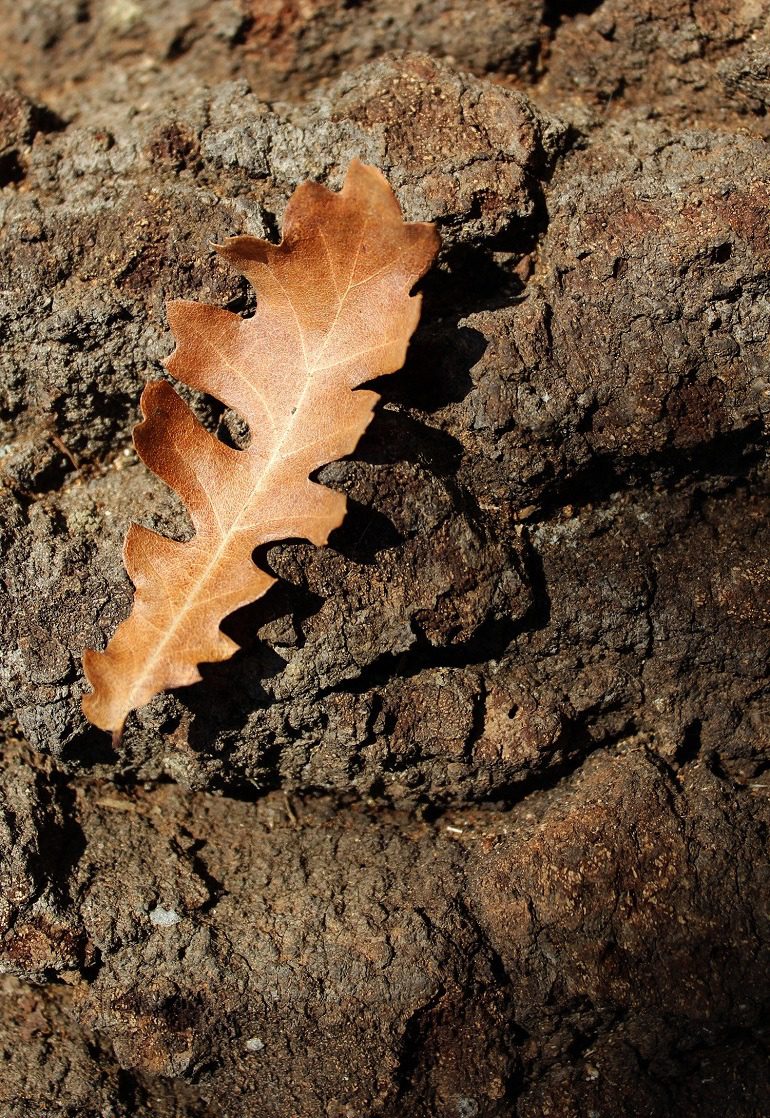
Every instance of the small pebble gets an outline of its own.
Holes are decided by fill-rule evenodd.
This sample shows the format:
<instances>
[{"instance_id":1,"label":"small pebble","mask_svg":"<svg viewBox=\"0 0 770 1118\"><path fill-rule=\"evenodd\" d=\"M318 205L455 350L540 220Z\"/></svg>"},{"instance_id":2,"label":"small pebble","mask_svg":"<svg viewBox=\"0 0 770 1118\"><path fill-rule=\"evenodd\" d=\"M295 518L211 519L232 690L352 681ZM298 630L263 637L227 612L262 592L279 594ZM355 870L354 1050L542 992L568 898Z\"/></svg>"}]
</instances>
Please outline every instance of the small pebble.
<instances>
[{"instance_id":1,"label":"small pebble","mask_svg":"<svg viewBox=\"0 0 770 1118\"><path fill-rule=\"evenodd\" d=\"M167 927L172 926L180 922L181 917L176 911L166 909L161 906L157 906L150 911L149 916L151 923L156 926L163 927Z\"/></svg>"}]
</instances>

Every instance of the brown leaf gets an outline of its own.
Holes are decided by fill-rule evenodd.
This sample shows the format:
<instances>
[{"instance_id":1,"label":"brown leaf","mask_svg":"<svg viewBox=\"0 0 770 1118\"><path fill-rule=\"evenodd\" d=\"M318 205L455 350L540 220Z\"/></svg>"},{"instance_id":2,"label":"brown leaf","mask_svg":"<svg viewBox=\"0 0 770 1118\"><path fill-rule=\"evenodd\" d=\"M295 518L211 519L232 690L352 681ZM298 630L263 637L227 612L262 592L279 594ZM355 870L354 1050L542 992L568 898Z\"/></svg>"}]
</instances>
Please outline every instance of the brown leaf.
<instances>
[{"instance_id":1,"label":"brown leaf","mask_svg":"<svg viewBox=\"0 0 770 1118\"><path fill-rule=\"evenodd\" d=\"M119 736L128 713L165 689L199 681L199 663L228 659L238 648L219 628L222 618L265 593L275 579L252 563L252 553L259 544L297 536L322 546L344 517L345 497L308 479L313 470L352 451L370 421L379 394L356 386L400 367L419 316L420 298L409 291L430 265L439 244L433 225L405 223L390 187L379 171L355 161L339 194L311 182L297 188L286 209L283 241L277 246L250 236L233 237L218 251L251 281L258 294L258 311L251 320L209 305L186 301L170 302L167 312L178 346L165 364L174 377L195 389L215 396L247 420L253 437L248 450L232 450L208 432L166 380L150 382L141 397L144 420L133 433L140 458L182 497L197 532L189 542L172 541L133 524L125 540L124 561L136 589L132 615L120 625L105 652L85 651L84 668L94 691L83 697L83 709L90 722Z\"/></svg>"}]
</instances>

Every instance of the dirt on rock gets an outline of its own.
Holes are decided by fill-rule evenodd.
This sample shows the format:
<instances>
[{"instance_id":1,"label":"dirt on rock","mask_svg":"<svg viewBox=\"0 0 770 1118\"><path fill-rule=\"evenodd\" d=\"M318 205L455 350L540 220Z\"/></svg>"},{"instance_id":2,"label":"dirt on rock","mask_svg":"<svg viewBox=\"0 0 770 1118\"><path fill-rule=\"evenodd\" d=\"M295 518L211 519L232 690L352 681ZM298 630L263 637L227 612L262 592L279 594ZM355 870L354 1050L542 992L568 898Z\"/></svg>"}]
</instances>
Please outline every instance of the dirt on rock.
<instances>
[{"instance_id":1,"label":"dirt on rock","mask_svg":"<svg viewBox=\"0 0 770 1118\"><path fill-rule=\"evenodd\" d=\"M115 0L4 3L0 61L0 615L5 649L0 668L0 1034L2 1118L668 1118L763 1118L770 1110L769 707L770 473L768 466L770 251L768 134L770 10L763 1L457 4L456 0L284 3ZM443 243L438 265L423 282L424 312L404 370L382 384L383 402L355 454L320 471L320 480L349 496L349 515L326 549L285 541L266 552L279 585L225 624L244 649L193 687L163 695L133 715L118 748L82 718L82 649L104 646L132 601L120 547L132 520L183 539L192 531L183 507L137 459L130 441L141 389L173 347L164 303L180 296L251 313L254 294L210 246L243 231L276 238L288 194L306 178L337 187L355 156L385 171L409 220L437 222ZM185 392L204 424L238 446L244 423L214 400Z\"/></svg>"}]
</instances>

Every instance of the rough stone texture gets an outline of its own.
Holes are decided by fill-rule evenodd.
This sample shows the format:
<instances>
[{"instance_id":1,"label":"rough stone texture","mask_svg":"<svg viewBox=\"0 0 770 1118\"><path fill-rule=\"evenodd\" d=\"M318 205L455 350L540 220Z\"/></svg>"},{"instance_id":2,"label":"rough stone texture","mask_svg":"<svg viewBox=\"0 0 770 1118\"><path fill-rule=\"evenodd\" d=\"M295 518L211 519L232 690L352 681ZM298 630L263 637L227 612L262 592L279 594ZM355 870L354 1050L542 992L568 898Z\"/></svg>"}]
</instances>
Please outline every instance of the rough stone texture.
<instances>
[{"instance_id":1,"label":"rough stone texture","mask_svg":"<svg viewBox=\"0 0 770 1118\"><path fill-rule=\"evenodd\" d=\"M770 8L766 0L644 0L630 4L620 0L606 0L581 6L590 10L560 23L549 45L549 57L540 92L544 100L557 102L574 101L581 120L595 124L632 103L650 117L692 126L705 117L735 128L744 114L756 114L756 106L745 100L738 86L723 85L718 77L755 45L766 48ZM757 120L758 129L764 132L765 123Z\"/></svg>"},{"instance_id":2,"label":"rough stone texture","mask_svg":"<svg viewBox=\"0 0 770 1118\"><path fill-rule=\"evenodd\" d=\"M0 979L0 1045L4 1066L11 1071L0 1082L0 1107L9 1118L47 1118L54 1115L58 1118L204 1118L214 1118L215 1113L199 1102L197 1091L181 1083L172 1084L156 1077L147 1082L139 1075L129 1074L119 1066L109 1043L99 1034L81 1027L73 1011L73 990L66 985L32 986L10 977Z\"/></svg>"},{"instance_id":3,"label":"rough stone texture","mask_svg":"<svg viewBox=\"0 0 770 1118\"><path fill-rule=\"evenodd\" d=\"M82 835L83 855L71 874L70 932L96 961L20 1009L24 992L9 986L7 1032L24 1027L39 1045L54 1031L66 1038L67 1066L38 1072L35 1046L24 1058L28 1114L57 1077L73 1114L112 1093L113 1114L144 1113L149 1084L157 1084L159 1114L169 1080L176 1084L186 1114L265 1114L479 1115L520 1114L645 1113L761 1113L769 1083L760 1045L769 996L770 933L765 905L770 869L761 857L769 818L765 786L736 786L699 760L669 766L640 738L617 751L601 753L550 792L528 795L508 811L450 811L433 822L372 805L350 804L342 811L330 798L293 804L278 793L252 804L162 785L125 791L104 782L82 782L71 819ZM30 971L50 962L46 947L29 958ZM10 763L9 774L24 776L25 755ZM55 875L62 859L54 854L48 862Z\"/></svg>"},{"instance_id":4,"label":"rough stone texture","mask_svg":"<svg viewBox=\"0 0 770 1118\"><path fill-rule=\"evenodd\" d=\"M719 73L728 94L746 112L750 111L758 117L765 116L770 99L770 52L766 46L755 47L751 46L727 58L719 65Z\"/></svg>"},{"instance_id":5,"label":"rough stone texture","mask_svg":"<svg viewBox=\"0 0 770 1118\"><path fill-rule=\"evenodd\" d=\"M770 474L766 463L770 305L767 126L768 12L761 1L677 3L414 3L65 3L5 5L0 96L0 582L2 754L0 785L0 1018L2 1117L317 1118L761 1117L768 1111L768 712ZM251 313L253 294L214 257L209 243L243 230L276 237L287 195L305 177L337 185L354 155L384 168L410 220L437 220L445 243L438 267L424 282L424 314L404 371L384 384L383 405L352 460L326 466L320 479L349 495L349 516L326 550L286 542L266 553L280 587L227 624L245 648L231 663L205 669L203 684L160 697L133 717L119 751L81 718L81 648L103 645L131 604L119 549L132 519L180 537L191 530L183 509L137 460L129 443L141 386L171 348L164 300L183 295ZM208 398L190 397L204 423L237 445L246 436L241 420Z\"/></svg>"},{"instance_id":6,"label":"rough stone texture","mask_svg":"<svg viewBox=\"0 0 770 1118\"><path fill-rule=\"evenodd\" d=\"M43 5L23 0L3 5L4 42L0 50L1 67L34 96L47 96L70 114L83 112L77 102L93 93L110 97L110 89L129 81L146 98L157 88L191 80L211 84L243 75L262 97L299 96L343 70L394 51L416 50L429 52L476 71L534 76L544 36L545 0L487 0L482 21L471 8L445 0L265 0L174 0L160 5L146 0L49 0ZM38 68L44 58L46 75Z\"/></svg>"},{"instance_id":7,"label":"rough stone texture","mask_svg":"<svg viewBox=\"0 0 770 1118\"><path fill-rule=\"evenodd\" d=\"M470 895L482 898L478 920L513 985L529 1068L518 1106L520 1115L638 1114L762 1113L770 1088L766 1060L759 1059L768 1004L768 924L763 902L769 886L767 860L753 856L763 846L767 815L766 791L757 788L760 799L735 790L706 766L697 763L673 772L644 747L591 759L577 780L530 812L516 812L491 852L474 853ZM573 1066L564 1067L564 1046L572 1044ZM661 952L660 926L666 925L665 949Z\"/></svg>"}]
</instances>

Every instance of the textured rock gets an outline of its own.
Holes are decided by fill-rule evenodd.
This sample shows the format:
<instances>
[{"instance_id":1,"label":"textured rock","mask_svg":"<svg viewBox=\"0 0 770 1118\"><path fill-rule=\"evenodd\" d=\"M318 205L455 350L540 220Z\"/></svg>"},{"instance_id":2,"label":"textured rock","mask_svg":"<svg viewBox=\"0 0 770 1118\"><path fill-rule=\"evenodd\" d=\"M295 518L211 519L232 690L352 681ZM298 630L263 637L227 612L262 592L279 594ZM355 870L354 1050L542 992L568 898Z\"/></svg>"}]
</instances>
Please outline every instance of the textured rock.
<instances>
[{"instance_id":1,"label":"textured rock","mask_svg":"<svg viewBox=\"0 0 770 1118\"><path fill-rule=\"evenodd\" d=\"M2 4L5 35L1 56L2 69L38 96L53 97L67 115L78 112L95 87L101 97L128 80L146 97L156 87L193 79L207 84L243 75L262 96L298 95L341 70L372 60L389 51L417 50L430 52L474 71L534 74L544 32L542 22L546 6L541 0L489 0L481 21L473 9L444 0L364 0L353 5L342 0L308 0L302 3L279 0L175 0L159 5L143 0L52 0L41 6L26 0L13 4L7 0Z\"/></svg>"},{"instance_id":2,"label":"textured rock","mask_svg":"<svg viewBox=\"0 0 770 1118\"><path fill-rule=\"evenodd\" d=\"M625 474L631 463L704 445L717 437L764 424L769 409L765 345L770 328L767 277L768 222L766 144L753 138L686 132L675 135L665 128L627 123L566 160L547 190L549 226L530 265L535 269L523 299L510 307L481 312L464 320L489 342L471 374L475 386L459 407L468 414L470 470L478 487L478 459L483 456L484 481L503 501L512 490L524 506L541 488L547 492L602 462L606 469Z\"/></svg>"},{"instance_id":3,"label":"textured rock","mask_svg":"<svg viewBox=\"0 0 770 1118\"><path fill-rule=\"evenodd\" d=\"M767 1090L766 1062L751 1037L767 1009L770 936L765 907L769 868L763 855L769 805L765 791L732 784L698 761L667 767L641 740L614 753L598 754L553 792L531 796L506 813L482 811L448 814L434 822L354 804L340 812L332 799L292 804L277 793L254 805L162 786L127 793L102 782L82 784L73 816L84 837L83 853L70 877L72 934L83 938L96 965L27 1008L27 1029L43 1039L58 1031L74 1068L63 1079L65 1113L77 1113L85 1076L95 1095L144 1104L150 1083L174 1092L184 1114L287 1114L454 1115L473 1105L477 1115L509 1114L514 1097L522 1114L581 1113L586 1104L603 1118L644 1104L649 1113L716 1113L740 1097L748 1112ZM722 1073L719 1089L679 1081L680 1066ZM40 1092L34 1050L10 1063ZM114 1085L114 1059L124 1070L120 1092ZM88 1063L99 1052L99 1072Z\"/></svg>"},{"instance_id":4,"label":"textured rock","mask_svg":"<svg viewBox=\"0 0 770 1118\"><path fill-rule=\"evenodd\" d=\"M746 50L747 45L767 44L769 7L766 0L739 0L736 4L720 0L648 0L634 5L614 0L589 5L590 13L561 21L554 34L541 91L543 98L565 105L572 103L578 117L595 125L615 109L634 104L643 111L689 127L706 117L735 127L744 108L728 102L717 73Z\"/></svg>"},{"instance_id":5,"label":"textured rock","mask_svg":"<svg viewBox=\"0 0 770 1118\"><path fill-rule=\"evenodd\" d=\"M69 901L69 875L82 847L81 835L70 814L72 795L55 775L35 770L27 753L21 763L9 763L4 755L0 792L0 839L2 846L0 865L0 966L3 972L41 979L55 973L76 969L88 961L81 938L72 928L66 914Z\"/></svg>"},{"instance_id":6,"label":"textured rock","mask_svg":"<svg viewBox=\"0 0 770 1118\"><path fill-rule=\"evenodd\" d=\"M759 117L766 115L767 106L770 101L770 50L766 44L757 47L749 46L738 53L728 57L720 64L718 71L726 92L737 108L747 113L752 113Z\"/></svg>"},{"instance_id":7,"label":"textured rock","mask_svg":"<svg viewBox=\"0 0 770 1118\"><path fill-rule=\"evenodd\" d=\"M179 1084L173 1085L157 1078L145 1083L139 1075L129 1076L118 1064L109 1045L93 1032L80 1027L73 1013L73 992L68 986L29 986L9 976L0 979L0 1045L5 1071L0 1087L0 1105L9 1118L36 1118L54 1113L62 1118L176 1118L213 1118L213 1112L198 1101L195 1090Z\"/></svg>"},{"instance_id":8,"label":"textured rock","mask_svg":"<svg viewBox=\"0 0 770 1118\"><path fill-rule=\"evenodd\" d=\"M245 1118L435 1118L757 1117L767 1112L768 923L768 375L767 20L763 1L623 4L419 3L94 3L6 4L0 119L0 588L2 747L0 786L0 1044L5 1061L0 1110L11 1118ZM322 480L349 495L350 514L326 550L285 542L266 555L281 581L269 597L226 623L244 652L136 713L118 750L82 720L80 650L103 644L129 609L131 591L119 554L132 519L181 538L191 529L183 511L129 448L141 387L171 348L164 300L183 295L251 313L254 296L211 254L209 243L243 230L276 237L287 195L305 177L337 185L353 155L383 167L411 220L437 220L445 242L439 266L424 282L424 314L404 371L384 385L383 405L352 460L325 467ZM204 423L236 446L247 436L240 418L206 398L190 397Z\"/></svg>"},{"instance_id":9,"label":"textured rock","mask_svg":"<svg viewBox=\"0 0 770 1118\"><path fill-rule=\"evenodd\" d=\"M526 1035L524 1046L532 1071L519 1101L519 1114L650 1113L752 1114L761 1109L768 1092L767 1067L751 1037L767 1010L768 985L756 976L767 974L768 926L759 909L768 887L768 860L752 853L762 847L767 808L764 788L746 797L700 764L673 773L643 749L591 759L565 796L514 817L492 852L475 857L472 894L483 898L479 921L516 989L517 1022ZM565 1076L561 1054L570 1042L577 1059Z\"/></svg>"}]
</instances>

